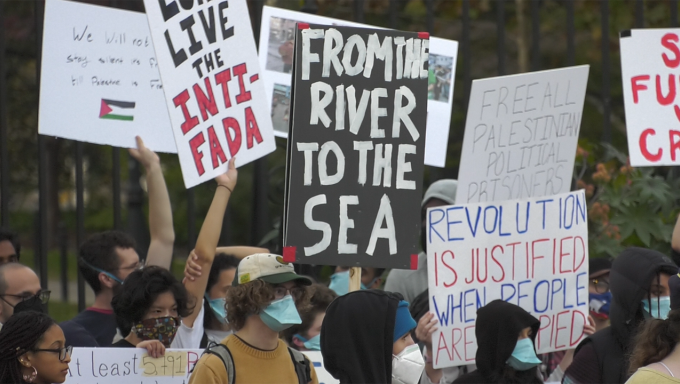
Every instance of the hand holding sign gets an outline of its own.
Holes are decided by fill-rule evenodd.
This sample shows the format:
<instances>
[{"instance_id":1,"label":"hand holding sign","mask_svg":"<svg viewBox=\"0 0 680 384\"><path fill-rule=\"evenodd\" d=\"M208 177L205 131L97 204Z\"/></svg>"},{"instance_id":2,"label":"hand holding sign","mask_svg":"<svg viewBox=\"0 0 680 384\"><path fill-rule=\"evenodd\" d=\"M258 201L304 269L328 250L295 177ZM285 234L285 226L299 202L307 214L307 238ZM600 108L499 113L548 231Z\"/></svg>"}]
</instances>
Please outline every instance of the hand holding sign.
<instances>
[{"instance_id":1,"label":"hand holding sign","mask_svg":"<svg viewBox=\"0 0 680 384\"><path fill-rule=\"evenodd\" d=\"M238 172L235 166L235 157L229 160L228 164L228 168L226 172L216 177L215 180L219 186L223 186L227 188L232 193L237 183Z\"/></svg>"},{"instance_id":2,"label":"hand holding sign","mask_svg":"<svg viewBox=\"0 0 680 384\"><path fill-rule=\"evenodd\" d=\"M139 348L146 349L150 357L157 358L164 356L166 348L159 340L146 340L136 345L138 349Z\"/></svg>"},{"instance_id":3,"label":"hand holding sign","mask_svg":"<svg viewBox=\"0 0 680 384\"><path fill-rule=\"evenodd\" d=\"M147 171L154 166L160 166L160 159L158 155L146 147L141 137L140 136L136 136L137 149L130 148L129 151L130 155L138 161L144 166Z\"/></svg>"}]
</instances>

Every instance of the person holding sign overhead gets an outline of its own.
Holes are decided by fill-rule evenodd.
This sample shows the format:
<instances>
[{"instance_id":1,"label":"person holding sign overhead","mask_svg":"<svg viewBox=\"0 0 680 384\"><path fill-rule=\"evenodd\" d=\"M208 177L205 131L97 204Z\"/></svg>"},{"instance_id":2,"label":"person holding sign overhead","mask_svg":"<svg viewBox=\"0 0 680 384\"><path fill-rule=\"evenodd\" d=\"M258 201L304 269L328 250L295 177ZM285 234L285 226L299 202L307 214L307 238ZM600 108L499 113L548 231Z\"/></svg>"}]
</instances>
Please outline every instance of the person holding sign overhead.
<instances>
[{"instance_id":1,"label":"person holding sign overhead","mask_svg":"<svg viewBox=\"0 0 680 384\"><path fill-rule=\"evenodd\" d=\"M32 311L17 313L7 321L0 332L0 383L34 383L38 384L63 383L68 375L71 358L72 347L66 345L65 337L61 329L48 315Z\"/></svg>"}]
</instances>

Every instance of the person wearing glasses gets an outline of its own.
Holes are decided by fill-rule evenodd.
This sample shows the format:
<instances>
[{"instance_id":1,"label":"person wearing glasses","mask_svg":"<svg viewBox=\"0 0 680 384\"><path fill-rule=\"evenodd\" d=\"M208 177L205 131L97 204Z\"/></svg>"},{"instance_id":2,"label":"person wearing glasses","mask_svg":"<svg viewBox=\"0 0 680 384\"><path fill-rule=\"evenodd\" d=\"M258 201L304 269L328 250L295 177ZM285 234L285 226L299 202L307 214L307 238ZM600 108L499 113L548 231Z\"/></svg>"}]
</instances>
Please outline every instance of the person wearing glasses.
<instances>
[{"instance_id":1,"label":"person wearing glasses","mask_svg":"<svg viewBox=\"0 0 680 384\"><path fill-rule=\"evenodd\" d=\"M16 314L10 318L0 332L0 383L34 383L38 384L63 383L69 371L69 364L71 360L72 347L66 345L64 334L59 326L47 314L31 311Z\"/></svg>"},{"instance_id":2,"label":"person wearing glasses","mask_svg":"<svg viewBox=\"0 0 680 384\"><path fill-rule=\"evenodd\" d=\"M135 247L135 242L132 237L121 231L106 231L92 236L81 245L79 252L79 269L85 280L95 293L94 304L69 321L61 324L68 340L74 340L78 335L74 327L81 326L93 336L100 347L107 347L112 344L116 335L116 321L111 304L112 299L128 275L143 266ZM137 136L137 149L130 149L130 154L146 168L146 180L149 197L149 218L150 242L145 265L154 265L169 269L171 261L175 236L170 201L159 158L154 152L145 147L141 138ZM75 346L92 346L73 343Z\"/></svg>"},{"instance_id":3,"label":"person wearing glasses","mask_svg":"<svg viewBox=\"0 0 680 384\"><path fill-rule=\"evenodd\" d=\"M296 383L301 382L318 384L316 373L309 360L296 350L291 350L279 337L279 333L292 326L302 322L298 310L306 310L309 302L309 294L306 288L312 283L309 278L296 274L292 265L283 261L282 257L274 254L262 253L246 257L239 264L233 286L228 290L226 300L226 310L227 320L235 332L217 345L207 349L197 363L188 384L212 384L238 382L247 383ZM230 365L234 370L226 368Z\"/></svg>"},{"instance_id":4,"label":"person wearing glasses","mask_svg":"<svg viewBox=\"0 0 680 384\"><path fill-rule=\"evenodd\" d=\"M31 268L19 263L14 262L0 265L0 326L5 323L16 313L24 311L32 310L40 312L46 312L46 305L50 296L50 290L42 290L40 281L37 275Z\"/></svg>"},{"instance_id":5,"label":"person wearing glasses","mask_svg":"<svg viewBox=\"0 0 680 384\"><path fill-rule=\"evenodd\" d=\"M612 297L609 287L609 275L612 263L609 258L593 258L589 260L590 283L589 286L589 300L590 314L593 318L595 322L595 326L596 332L609 326L609 313Z\"/></svg>"}]
</instances>

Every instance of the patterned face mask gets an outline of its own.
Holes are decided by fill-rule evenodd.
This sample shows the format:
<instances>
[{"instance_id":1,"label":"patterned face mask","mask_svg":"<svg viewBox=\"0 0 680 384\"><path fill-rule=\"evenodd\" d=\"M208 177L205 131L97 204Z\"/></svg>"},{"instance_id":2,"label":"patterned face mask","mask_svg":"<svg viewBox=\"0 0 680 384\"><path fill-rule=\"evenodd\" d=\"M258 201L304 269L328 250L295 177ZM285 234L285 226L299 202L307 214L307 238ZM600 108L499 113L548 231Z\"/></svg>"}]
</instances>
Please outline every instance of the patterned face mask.
<instances>
[{"instance_id":1,"label":"patterned face mask","mask_svg":"<svg viewBox=\"0 0 680 384\"><path fill-rule=\"evenodd\" d=\"M169 348L175 336L180 323L180 319L176 317L171 317L162 317L143 320L134 324L131 330L136 333L138 337L144 340L159 340L167 348Z\"/></svg>"}]
</instances>

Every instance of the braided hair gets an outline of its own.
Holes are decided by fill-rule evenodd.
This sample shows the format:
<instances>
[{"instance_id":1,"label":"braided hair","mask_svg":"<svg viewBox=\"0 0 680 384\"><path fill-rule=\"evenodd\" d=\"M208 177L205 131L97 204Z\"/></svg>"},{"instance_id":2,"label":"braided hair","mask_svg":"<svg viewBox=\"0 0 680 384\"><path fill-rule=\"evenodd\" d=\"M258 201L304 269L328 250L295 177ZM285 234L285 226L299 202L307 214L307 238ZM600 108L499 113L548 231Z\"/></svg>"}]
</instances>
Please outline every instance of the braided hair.
<instances>
[{"instance_id":1,"label":"braided hair","mask_svg":"<svg viewBox=\"0 0 680 384\"><path fill-rule=\"evenodd\" d=\"M57 324L48 315L33 311L28 311L15 314L3 325L0 331L0 383L24 383L24 382L18 357L35 348L42 340L45 333L51 326Z\"/></svg>"}]
</instances>

